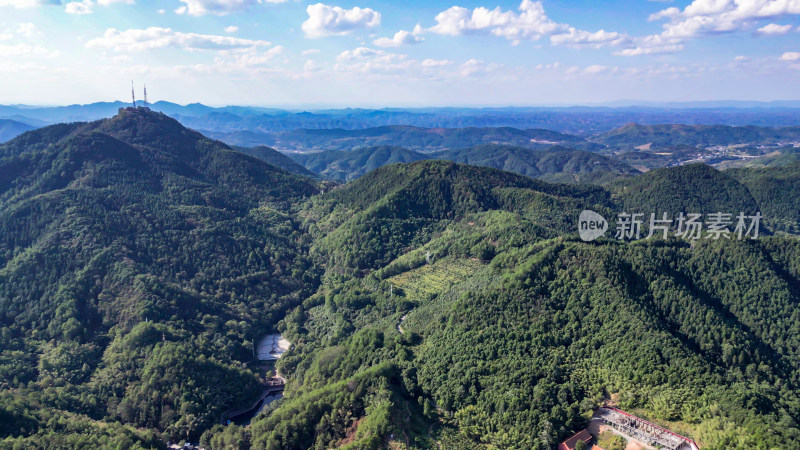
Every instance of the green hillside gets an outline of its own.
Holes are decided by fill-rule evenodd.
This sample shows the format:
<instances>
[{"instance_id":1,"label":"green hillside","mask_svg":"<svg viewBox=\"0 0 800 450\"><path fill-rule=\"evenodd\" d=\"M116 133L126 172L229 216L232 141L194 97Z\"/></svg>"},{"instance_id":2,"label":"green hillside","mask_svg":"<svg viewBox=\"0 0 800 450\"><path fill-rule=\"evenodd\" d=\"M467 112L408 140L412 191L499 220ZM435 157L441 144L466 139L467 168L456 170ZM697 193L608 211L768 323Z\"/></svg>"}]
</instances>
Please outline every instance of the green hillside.
<instances>
[{"instance_id":1,"label":"green hillside","mask_svg":"<svg viewBox=\"0 0 800 450\"><path fill-rule=\"evenodd\" d=\"M745 168L728 170L725 173L742 183L748 190L758 204L761 211L771 222L776 229L796 234L800 233L800 172L800 161L795 160L786 164L768 168Z\"/></svg>"},{"instance_id":2,"label":"green hillside","mask_svg":"<svg viewBox=\"0 0 800 450\"><path fill-rule=\"evenodd\" d=\"M97 421L123 422L140 428L162 431L174 439L193 438L217 421L221 412L247 399L259 390L259 376L242 364L252 355L251 343L258 332L273 325L304 296L314 291L316 275L305 254L304 246L294 235L298 226L288 214L290 205L319 191L316 182L285 172L186 129L162 114L128 108L112 118L85 124L59 125L30 132L0 147L0 349L0 371L4 395L23 405L10 414L26 424L18 444L26 447L56 433L69 441L75 433L105 440L103 426L91 425ZM111 442L132 442L129 437L112 432ZM20 434L14 430L0 430L0 439Z\"/></svg>"},{"instance_id":3,"label":"green hillside","mask_svg":"<svg viewBox=\"0 0 800 450\"><path fill-rule=\"evenodd\" d=\"M680 202L703 211L755 205L745 188L734 179L711 168L695 166L652 172L638 184L619 185L611 196L604 191L543 183L494 170L432 161L384 167L312 201L305 217L315 242L314 257L328 267L321 290L281 323L283 332L299 345L279 366L294 381L296 396L254 423L252 440L258 448L311 447L316 443L348 443L354 429L356 441L373 449L375 434L393 435L397 446L407 442L413 448L444 447L550 448L586 423L587 414L602 400L613 396L625 409L635 409L652 420L672 424L708 448L792 448L800 443L798 387L800 362L793 342L800 339L799 245L796 238L764 238L760 241L645 241L633 244L616 241L576 242L573 231L576 214L586 206L609 215L626 207L667 207ZM433 424L426 427L413 422L421 417ZM650 188L639 196L624 192L624 187L637 192ZM690 187L708 191L696 195Z\"/></svg>"},{"instance_id":4,"label":"green hillside","mask_svg":"<svg viewBox=\"0 0 800 450\"><path fill-rule=\"evenodd\" d=\"M572 183L599 183L640 173L626 164L596 153L554 146L543 150L532 150L527 148L493 144L487 144L472 147L428 153L421 153L393 146L367 147L349 151L332 151L312 153L294 153L291 157L308 169L328 179L340 182L350 181L382 166L400 162L406 163L426 159L435 159L499 169L553 182Z\"/></svg>"},{"instance_id":5,"label":"green hillside","mask_svg":"<svg viewBox=\"0 0 800 450\"><path fill-rule=\"evenodd\" d=\"M517 147L489 144L463 149L449 150L431 154L431 158L453 161L459 163L491 167L553 182L599 182L614 178L619 175L631 175L640 173L623 162L617 161L596 153L554 146L544 150L533 150Z\"/></svg>"},{"instance_id":6,"label":"green hillside","mask_svg":"<svg viewBox=\"0 0 800 450\"><path fill-rule=\"evenodd\" d=\"M366 147L348 151L330 151L311 153L295 153L290 156L307 169L322 176L327 179L339 182L345 182L362 176L366 173L388 164L399 163L407 163L430 158L424 154L400 147L390 146L380 146L376 147Z\"/></svg>"},{"instance_id":7,"label":"green hillside","mask_svg":"<svg viewBox=\"0 0 800 450\"><path fill-rule=\"evenodd\" d=\"M290 173L315 178L319 176L294 161L290 158L272 148L264 146L257 146L255 147L232 147L236 150L259 159L267 163L280 168Z\"/></svg>"}]
</instances>

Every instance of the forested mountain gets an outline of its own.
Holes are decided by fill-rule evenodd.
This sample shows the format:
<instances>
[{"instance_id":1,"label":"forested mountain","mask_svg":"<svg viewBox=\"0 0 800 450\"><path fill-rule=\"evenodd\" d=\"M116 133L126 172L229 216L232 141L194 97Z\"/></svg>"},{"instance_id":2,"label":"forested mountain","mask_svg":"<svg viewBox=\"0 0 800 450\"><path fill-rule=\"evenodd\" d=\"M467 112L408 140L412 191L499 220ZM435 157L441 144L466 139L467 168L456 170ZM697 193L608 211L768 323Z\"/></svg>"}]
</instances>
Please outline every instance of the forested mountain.
<instances>
[{"instance_id":1,"label":"forested mountain","mask_svg":"<svg viewBox=\"0 0 800 450\"><path fill-rule=\"evenodd\" d=\"M249 358L256 332L269 327L315 288L316 274L297 235L298 225L288 213L291 205L319 191L318 182L289 173L201 136L162 114L140 109L125 109L109 120L46 127L25 134L0 147L0 370L3 391L1 437L21 436L2 445L38 446L44 441L58 447L85 447L147 445L161 439L146 429L162 431L175 439L195 437L218 420L221 412L259 392L259 375L241 363ZM107 428L103 421L122 422L127 426Z\"/></svg>"},{"instance_id":2,"label":"forested mountain","mask_svg":"<svg viewBox=\"0 0 800 450\"><path fill-rule=\"evenodd\" d=\"M15 120L5 119L0 119L0 143L5 142L25 132L37 128L35 127Z\"/></svg>"},{"instance_id":3,"label":"forested mountain","mask_svg":"<svg viewBox=\"0 0 800 450\"><path fill-rule=\"evenodd\" d=\"M295 153L289 154L293 159L310 170L334 181L343 182L357 178L381 166L399 162L412 162L425 159L436 159L500 169L532 177L556 182L583 183L607 181L621 175L632 175L640 173L626 164L596 153L554 146L543 150L533 150L526 148L493 144L485 144L480 146L429 153L415 152L401 147L385 146L360 148L352 151L334 151L311 153Z\"/></svg>"},{"instance_id":4,"label":"forested mountain","mask_svg":"<svg viewBox=\"0 0 800 450\"><path fill-rule=\"evenodd\" d=\"M167 440L189 439L210 448L516 448L549 449L587 423L593 409L608 400L695 439L704 449L800 448L800 240L790 233L798 231L797 165L719 171L703 164L661 169L596 185L552 183L497 169L437 160L381 164L421 154L390 147L354 154L354 168L383 165L342 186L293 174L187 129L165 115L142 109L125 109L112 119L39 128L0 146L0 447L163 448ZM764 213L760 239L648 239L635 242L615 240L612 231L593 243L578 240L576 217L587 208L607 218L611 229L619 213ZM255 337L277 330L293 344L276 365L287 381L284 398L272 403L246 427L219 424L223 410L249 404L264 386L264 374L250 365ZM554 150L555 157L527 150L491 147L508 152L506 159L525 150L540 157L528 169L583 173L597 165L626 170L626 166L575 150ZM471 149L454 155L472 159Z\"/></svg>"},{"instance_id":5,"label":"forested mountain","mask_svg":"<svg viewBox=\"0 0 800 450\"><path fill-rule=\"evenodd\" d=\"M775 144L782 141L791 142L800 141L800 127L771 128L754 126L695 125L670 124L652 125L629 124L592 137L592 141L613 147L630 148L650 144L651 147L663 147L684 145L701 146L744 144Z\"/></svg>"},{"instance_id":6,"label":"forested mountain","mask_svg":"<svg viewBox=\"0 0 800 450\"><path fill-rule=\"evenodd\" d=\"M257 146L255 147L232 147L236 150L257 158L272 165L294 174L311 177L317 177L317 175L294 161L290 158L272 148L264 146Z\"/></svg>"},{"instance_id":7,"label":"forested mountain","mask_svg":"<svg viewBox=\"0 0 800 450\"><path fill-rule=\"evenodd\" d=\"M705 448L794 448L800 444L798 382L800 363L794 341L800 340L800 243L795 237L771 237L754 240L653 240L630 244L614 240L584 243L574 239L574 219L584 207L609 215L629 207L671 207L672 198L703 211L757 206L740 183L712 168L694 166L653 172L639 184L621 184L612 191L543 183L503 172L436 161L384 166L343 187L312 199L305 217L315 243L311 255L328 266L322 289L282 322L282 330L297 346L278 366L292 381L292 394L252 425L252 442L256 448L331 446L354 441L365 447L382 447L375 435L392 436L416 449L439 445L449 448L550 448L584 423L597 403L608 398L694 438ZM709 193L675 189L676 184L688 183ZM649 193L632 194L650 185Z\"/></svg>"},{"instance_id":8,"label":"forested mountain","mask_svg":"<svg viewBox=\"0 0 800 450\"><path fill-rule=\"evenodd\" d=\"M796 234L800 234L800 172L800 160L795 158L792 162L767 168L744 168L728 170L724 173L737 180L745 186L758 204L761 211L768 218L776 229Z\"/></svg>"},{"instance_id":9,"label":"forested mountain","mask_svg":"<svg viewBox=\"0 0 800 450\"><path fill-rule=\"evenodd\" d=\"M610 179L617 175L634 175L640 172L622 162L591 152L555 146L542 150L532 150L518 147L491 144L462 149L456 149L433 153L429 157L462 163L495 168L549 181L558 182L598 182L604 179Z\"/></svg>"},{"instance_id":10,"label":"forested mountain","mask_svg":"<svg viewBox=\"0 0 800 450\"><path fill-rule=\"evenodd\" d=\"M309 170L319 174L325 178L339 182L345 182L362 176L366 173L388 164L399 163L406 163L430 158L424 154L396 146L379 146L375 147L365 147L350 151L330 151L311 153L291 153L290 157Z\"/></svg>"},{"instance_id":11,"label":"forested mountain","mask_svg":"<svg viewBox=\"0 0 800 450\"><path fill-rule=\"evenodd\" d=\"M354 130L340 129L300 129L289 131L276 132L270 135L275 142L268 144L279 150L292 151L301 151L352 150L360 147L389 145L402 147L416 151L433 151L473 146L479 144L500 143L531 148L541 148L556 144L570 144L576 146L597 146L585 142L582 138L545 129L521 129L504 127L498 128L424 128L409 126L394 125Z\"/></svg>"}]
</instances>

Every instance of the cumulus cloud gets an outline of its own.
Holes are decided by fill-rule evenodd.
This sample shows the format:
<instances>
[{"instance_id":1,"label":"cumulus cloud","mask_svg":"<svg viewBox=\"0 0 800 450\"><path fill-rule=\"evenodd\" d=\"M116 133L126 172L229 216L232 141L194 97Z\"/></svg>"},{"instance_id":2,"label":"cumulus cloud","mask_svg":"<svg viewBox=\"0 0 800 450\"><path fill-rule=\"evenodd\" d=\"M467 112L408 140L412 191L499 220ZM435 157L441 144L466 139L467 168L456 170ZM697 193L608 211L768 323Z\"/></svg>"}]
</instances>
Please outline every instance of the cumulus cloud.
<instances>
[{"instance_id":1,"label":"cumulus cloud","mask_svg":"<svg viewBox=\"0 0 800 450\"><path fill-rule=\"evenodd\" d=\"M757 20L770 19L800 14L800 1L794 0L695 0L681 11L677 8L669 8L651 17L652 20L671 19L664 26L664 35L669 37L684 38L707 34L730 32L744 29L750 27Z\"/></svg>"},{"instance_id":2,"label":"cumulus cloud","mask_svg":"<svg viewBox=\"0 0 800 450\"><path fill-rule=\"evenodd\" d=\"M429 30L435 33L453 36L478 33L489 33L512 40L537 40L546 35L568 31L568 26L553 22L546 14L540 1L523 0L519 7L519 13L510 10L504 11L500 7L490 10L484 7L480 7L470 10L456 5L438 14L435 18L437 24Z\"/></svg>"},{"instance_id":3,"label":"cumulus cloud","mask_svg":"<svg viewBox=\"0 0 800 450\"><path fill-rule=\"evenodd\" d=\"M229 50L272 45L268 41L243 39L226 36L208 35L178 32L168 28L151 27L146 29L132 29L121 31L113 28L107 29L102 37L93 39L87 42L86 46L92 48L109 48L119 51L138 51L170 47L188 50Z\"/></svg>"},{"instance_id":4,"label":"cumulus cloud","mask_svg":"<svg viewBox=\"0 0 800 450\"><path fill-rule=\"evenodd\" d=\"M424 41L424 39L418 35L422 33L421 25L417 25L412 32L410 32L403 30L398 31L392 38L387 38L385 37L374 40L373 44L380 47L399 47L405 45L415 44Z\"/></svg>"},{"instance_id":5,"label":"cumulus cloud","mask_svg":"<svg viewBox=\"0 0 800 450\"><path fill-rule=\"evenodd\" d=\"M224 31L228 33L234 33L238 31L240 29L236 26L227 26L229 27L225 27Z\"/></svg>"},{"instance_id":6,"label":"cumulus cloud","mask_svg":"<svg viewBox=\"0 0 800 450\"><path fill-rule=\"evenodd\" d=\"M363 8L355 7L351 9L346 9L336 6L329 6L322 3L307 6L308 19L302 23L302 29L307 37L314 38L336 35L346 35L360 29L376 27L381 21L381 14L369 8Z\"/></svg>"},{"instance_id":7,"label":"cumulus cloud","mask_svg":"<svg viewBox=\"0 0 800 450\"><path fill-rule=\"evenodd\" d=\"M784 61L800 61L800 52L786 52L785 54L784 52L780 59Z\"/></svg>"},{"instance_id":8,"label":"cumulus cloud","mask_svg":"<svg viewBox=\"0 0 800 450\"><path fill-rule=\"evenodd\" d=\"M684 41L700 36L734 32L752 28L761 21L800 14L800 1L796 0L695 0L682 10L676 7L670 7L649 16L650 21L665 21L662 33L635 39L633 46L619 53L626 55L637 55L672 52L682 50ZM782 34L788 32L792 27L770 24L758 29L757 34Z\"/></svg>"},{"instance_id":9,"label":"cumulus cloud","mask_svg":"<svg viewBox=\"0 0 800 450\"><path fill-rule=\"evenodd\" d=\"M555 45L565 45L575 47L589 47L598 48L604 46L614 46L622 44L630 40L629 36L616 32L608 32L604 30L600 30L594 33L570 27L567 33L552 35L550 37L551 42Z\"/></svg>"},{"instance_id":10,"label":"cumulus cloud","mask_svg":"<svg viewBox=\"0 0 800 450\"><path fill-rule=\"evenodd\" d=\"M92 9L94 5L92 0L83 0L79 1L75 1L67 3L64 10L66 13L70 14L83 15L90 14L94 11Z\"/></svg>"},{"instance_id":11,"label":"cumulus cloud","mask_svg":"<svg viewBox=\"0 0 800 450\"><path fill-rule=\"evenodd\" d=\"M443 35L454 36L472 34L489 34L506 38L517 44L523 40L536 41L549 35L552 45L564 45L574 47L588 47L617 46L629 41L628 37L624 34L602 30L595 32L580 30L566 24L557 23L548 17L540 1L522 0L517 12L497 7L491 10L482 6L471 10L456 5L434 16L437 23L429 31Z\"/></svg>"},{"instance_id":12,"label":"cumulus cloud","mask_svg":"<svg viewBox=\"0 0 800 450\"><path fill-rule=\"evenodd\" d=\"M756 34L763 35L783 35L788 33L792 30L792 25L780 25L772 23L758 29Z\"/></svg>"},{"instance_id":13,"label":"cumulus cloud","mask_svg":"<svg viewBox=\"0 0 800 450\"><path fill-rule=\"evenodd\" d=\"M187 14L196 16L200 16L209 14L214 15L226 15L235 12L245 10L256 4L265 3L283 3L288 0L179 0L186 5L179 7L174 11L178 14Z\"/></svg>"}]
</instances>

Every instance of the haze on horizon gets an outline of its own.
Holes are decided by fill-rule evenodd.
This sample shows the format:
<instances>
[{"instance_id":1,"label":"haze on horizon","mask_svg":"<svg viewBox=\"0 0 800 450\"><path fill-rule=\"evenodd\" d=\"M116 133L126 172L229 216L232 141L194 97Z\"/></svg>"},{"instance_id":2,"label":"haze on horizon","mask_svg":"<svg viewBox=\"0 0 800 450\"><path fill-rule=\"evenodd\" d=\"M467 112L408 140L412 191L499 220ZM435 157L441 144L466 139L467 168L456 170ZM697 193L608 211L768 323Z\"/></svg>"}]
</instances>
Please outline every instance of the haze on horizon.
<instances>
[{"instance_id":1,"label":"haze on horizon","mask_svg":"<svg viewBox=\"0 0 800 450\"><path fill-rule=\"evenodd\" d=\"M628 99L644 102L718 101L723 100L767 101L800 99L800 2L789 0L608 1L502 0L405 2L401 5L387 0L315 2L275 0L0 0L0 104L58 105L80 104L117 99L124 101L131 78L137 82L137 96L146 82L152 101L163 99L183 104L321 107L510 106L594 105Z\"/></svg>"}]
</instances>

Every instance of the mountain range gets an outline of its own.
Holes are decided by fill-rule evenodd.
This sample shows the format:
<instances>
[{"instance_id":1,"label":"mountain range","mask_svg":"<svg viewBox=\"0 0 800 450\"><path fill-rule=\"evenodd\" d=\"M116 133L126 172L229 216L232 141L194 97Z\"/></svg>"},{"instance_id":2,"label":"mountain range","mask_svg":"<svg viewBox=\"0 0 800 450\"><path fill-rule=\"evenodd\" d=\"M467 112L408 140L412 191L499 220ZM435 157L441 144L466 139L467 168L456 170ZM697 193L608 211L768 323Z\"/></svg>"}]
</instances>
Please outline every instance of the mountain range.
<instances>
[{"instance_id":1,"label":"mountain range","mask_svg":"<svg viewBox=\"0 0 800 450\"><path fill-rule=\"evenodd\" d=\"M770 127L795 126L800 120L800 106L795 102L751 103L702 103L637 105L633 102L601 106L540 107L433 108L333 109L312 109L302 110L238 106L213 107L197 103L182 105L164 101L147 104L152 109L172 116L188 127L209 132L255 131L268 133L301 129L360 129L392 125L406 125L424 128L511 127L521 129L545 129L584 135L601 133L629 123L654 124L674 123L691 124L713 124L737 126L751 125ZM114 114L120 108L131 104L117 101L80 105L56 106L0 105L0 118L9 118L31 124L97 120Z\"/></svg>"},{"instance_id":2,"label":"mountain range","mask_svg":"<svg viewBox=\"0 0 800 450\"><path fill-rule=\"evenodd\" d=\"M498 146L467 148L447 155L471 164L435 159L404 161L423 154L396 147L377 147L370 152L320 153L319 165L346 173L372 165L376 168L345 184L318 180L271 148L238 150L191 130L163 113L130 107L105 120L39 127L0 146L0 447L165 448L167 442L189 441L207 448L551 448L586 425L595 407L610 402L694 439L704 448L800 448L800 233L798 210L800 163L722 171L701 163L637 173L602 155L558 148L544 151ZM615 239L613 221L623 213L663 212L764 214L759 239L653 238L632 242ZM268 405L247 427L221 423L225 411L247 407L262 394L273 371L253 361L254 341L275 332L293 343L274 368L287 380L283 398ZM532 174L591 174L596 165L623 172L600 185L555 183L474 163L513 165ZM587 208L610 220L607 235L589 243L578 238L577 217ZM500 152L502 161L484 159Z\"/></svg>"},{"instance_id":3,"label":"mountain range","mask_svg":"<svg viewBox=\"0 0 800 450\"><path fill-rule=\"evenodd\" d=\"M357 178L382 166L395 163L407 163L427 159L437 159L500 169L528 176L547 180L573 183L580 182L595 182L620 176L632 175L640 173L626 164L596 153L554 146L539 150L503 145L487 144L473 147L429 153L422 153L395 146L365 147L349 151L329 151L313 153L290 153L289 156L309 170L329 180L343 182Z\"/></svg>"}]
</instances>

